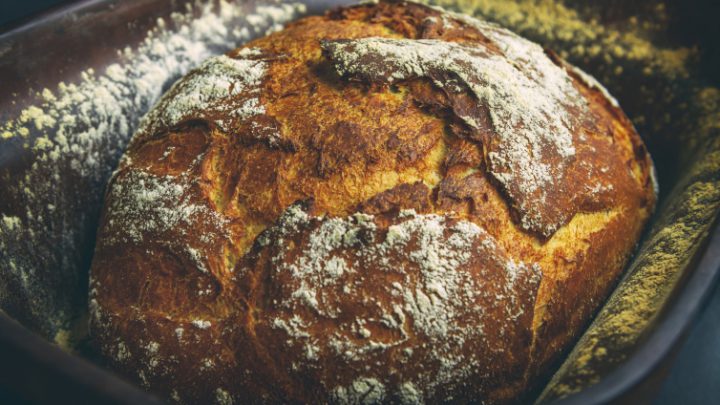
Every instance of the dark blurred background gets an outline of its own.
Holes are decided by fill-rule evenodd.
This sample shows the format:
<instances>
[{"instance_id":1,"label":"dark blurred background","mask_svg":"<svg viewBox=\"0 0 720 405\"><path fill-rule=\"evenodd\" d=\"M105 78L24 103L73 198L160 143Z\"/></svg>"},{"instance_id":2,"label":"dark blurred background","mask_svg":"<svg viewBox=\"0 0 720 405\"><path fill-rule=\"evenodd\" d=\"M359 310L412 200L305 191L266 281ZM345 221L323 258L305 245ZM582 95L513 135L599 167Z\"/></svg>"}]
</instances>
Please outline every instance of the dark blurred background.
<instances>
[{"instance_id":1,"label":"dark blurred background","mask_svg":"<svg viewBox=\"0 0 720 405\"><path fill-rule=\"evenodd\" d=\"M39 13L60 5L73 2L66 0L0 0L0 31L5 32L9 26L13 26L17 25Z\"/></svg>"},{"instance_id":2,"label":"dark blurred background","mask_svg":"<svg viewBox=\"0 0 720 405\"><path fill-rule=\"evenodd\" d=\"M705 306L679 352L666 380L659 391L653 403L659 405L690 404L720 404L720 286L716 286L714 294ZM703 50L704 66L708 77L716 83L720 83L720 0L668 0L664 2L671 13L678 17L678 30L682 27L680 38L690 44L699 44ZM67 0L0 0L0 34L35 18L42 13L72 2ZM637 3L639 13L652 2L644 0L595 0L598 14L603 14L603 10L611 9L614 2ZM18 399L0 391L0 403L19 403Z\"/></svg>"}]
</instances>

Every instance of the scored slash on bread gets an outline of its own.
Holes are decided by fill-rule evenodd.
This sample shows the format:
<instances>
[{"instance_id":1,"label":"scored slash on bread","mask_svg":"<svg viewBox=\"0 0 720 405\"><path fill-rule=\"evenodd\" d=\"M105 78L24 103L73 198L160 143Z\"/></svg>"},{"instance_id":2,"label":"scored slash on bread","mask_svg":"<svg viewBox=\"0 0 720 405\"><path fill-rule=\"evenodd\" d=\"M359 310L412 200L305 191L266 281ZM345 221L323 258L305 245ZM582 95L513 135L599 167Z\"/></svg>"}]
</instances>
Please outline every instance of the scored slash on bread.
<instances>
[{"instance_id":1,"label":"scored slash on bread","mask_svg":"<svg viewBox=\"0 0 720 405\"><path fill-rule=\"evenodd\" d=\"M536 387L581 330L622 269L654 205L651 159L626 116L602 89L553 54L495 25L414 3L382 2L339 9L289 24L287 28L205 63L173 86L144 121L110 183L92 267L91 296L92 334L109 364L154 391L178 402L333 402L344 403L469 401L514 402Z\"/></svg>"}]
</instances>

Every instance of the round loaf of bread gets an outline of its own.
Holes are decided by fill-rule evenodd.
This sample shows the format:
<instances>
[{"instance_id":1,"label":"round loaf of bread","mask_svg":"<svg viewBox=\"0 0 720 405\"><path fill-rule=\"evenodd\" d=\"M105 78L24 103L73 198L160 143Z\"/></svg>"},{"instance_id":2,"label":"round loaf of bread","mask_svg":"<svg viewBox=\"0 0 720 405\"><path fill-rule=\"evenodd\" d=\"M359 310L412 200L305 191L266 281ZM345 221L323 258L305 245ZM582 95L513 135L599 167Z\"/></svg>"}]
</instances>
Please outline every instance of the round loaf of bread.
<instances>
[{"instance_id":1,"label":"round loaf of bread","mask_svg":"<svg viewBox=\"0 0 720 405\"><path fill-rule=\"evenodd\" d=\"M109 184L91 272L91 333L108 365L156 393L180 403L433 403L445 401L503 403L522 400L546 377L604 299L628 259L655 204L652 163L643 143L617 104L597 82L548 51L494 24L414 3L383 2L338 9L321 16L308 17L224 55L210 59L175 84L145 118Z\"/></svg>"}]
</instances>

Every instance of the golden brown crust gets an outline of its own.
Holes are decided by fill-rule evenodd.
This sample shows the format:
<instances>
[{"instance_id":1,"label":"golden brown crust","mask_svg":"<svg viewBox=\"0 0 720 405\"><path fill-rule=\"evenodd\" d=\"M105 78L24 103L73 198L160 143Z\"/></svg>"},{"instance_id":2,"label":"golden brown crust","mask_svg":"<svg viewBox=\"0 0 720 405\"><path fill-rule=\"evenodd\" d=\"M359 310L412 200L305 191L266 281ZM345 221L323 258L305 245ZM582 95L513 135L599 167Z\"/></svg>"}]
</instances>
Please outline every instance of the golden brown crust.
<instances>
[{"instance_id":1,"label":"golden brown crust","mask_svg":"<svg viewBox=\"0 0 720 405\"><path fill-rule=\"evenodd\" d=\"M412 3L384 2L335 10L324 16L306 18L202 66L171 89L138 131L109 187L92 268L92 332L110 364L153 390L181 402L266 401L321 402L486 400L490 402L512 402L532 387L577 335L618 276L654 206L650 158L627 118L596 86L562 60L492 25ZM483 62L515 67L506 79L483 74ZM548 98L524 100L517 84ZM511 46L528 47L531 60L520 59ZM561 94L547 88L547 80L559 86Z\"/></svg>"}]
</instances>

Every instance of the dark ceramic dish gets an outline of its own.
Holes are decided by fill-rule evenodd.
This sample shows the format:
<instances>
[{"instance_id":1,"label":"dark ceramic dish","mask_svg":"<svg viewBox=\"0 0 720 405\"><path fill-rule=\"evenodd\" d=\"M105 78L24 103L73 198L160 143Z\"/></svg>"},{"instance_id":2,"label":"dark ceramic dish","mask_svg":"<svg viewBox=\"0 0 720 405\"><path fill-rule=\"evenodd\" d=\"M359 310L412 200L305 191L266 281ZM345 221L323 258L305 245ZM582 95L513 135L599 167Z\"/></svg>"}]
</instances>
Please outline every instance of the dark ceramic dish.
<instances>
[{"instance_id":1,"label":"dark ceramic dish","mask_svg":"<svg viewBox=\"0 0 720 405\"><path fill-rule=\"evenodd\" d=\"M718 49L690 20L703 13L682 11L703 5L696 2L677 9L673 3L640 2L596 1L580 5L573 2L528 6L528 1L506 2L499 0L439 0L431 2L493 20L552 48L600 79L614 93L645 139L658 167L661 192L658 212L623 279L539 397L539 401L572 404L628 403L651 398L675 351L717 279L720 266L720 228L715 221L720 208L720 132L720 94L711 75L718 62L707 56ZM24 120L35 125L28 133L16 135L23 110L40 103L44 89L57 89L60 83L80 83L89 67L100 73L121 58L118 49L139 47L161 17L167 19L172 12L196 13L185 8L187 1L145 0L126 2L116 0L84 0L52 11L0 35L0 250L0 391L10 396L0 402L57 403L158 403L153 397L83 357L83 339L73 341L75 355L53 345L85 321L87 269L92 252L94 232L105 183L128 136L94 144L101 162L99 174L81 173L61 165L46 173L54 180L44 179L31 201L22 196L22 180L38 162L38 139L45 136L56 142L56 133L42 133L43 125L29 116ZM48 232L47 238L23 240L9 218L16 218L28 229ZM308 14L316 14L347 1L303 0ZM237 7L249 15L268 2L260 0L237 1ZM34 229L25 214L28 204L42 204L43 211L34 210ZM18 272L14 258L23 256L34 268ZM138 115L149 109L149 100L124 113ZM90 121L78 130L88 131L96 121ZM214 54L228 49L208 46ZM251 30L247 39L264 33Z\"/></svg>"}]
</instances>

